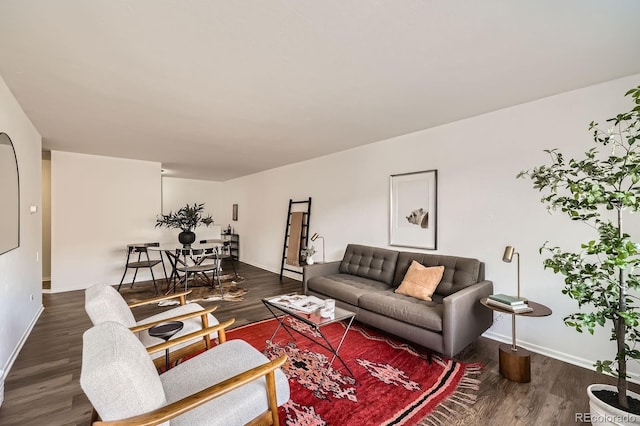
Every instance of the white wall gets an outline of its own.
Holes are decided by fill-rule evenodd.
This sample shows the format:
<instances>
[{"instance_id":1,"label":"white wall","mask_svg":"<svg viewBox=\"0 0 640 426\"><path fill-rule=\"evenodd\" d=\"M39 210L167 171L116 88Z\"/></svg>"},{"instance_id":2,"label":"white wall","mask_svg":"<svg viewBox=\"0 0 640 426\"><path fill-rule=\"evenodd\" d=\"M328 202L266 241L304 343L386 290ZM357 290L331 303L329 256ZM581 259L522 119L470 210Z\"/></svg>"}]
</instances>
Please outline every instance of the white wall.
<instances>
[{"instance_id":1,"label":"white wall","mask_svg":"<svg viewBox=\"0 0 640 426\"><path fill-rule=\"evenodd\" d=\"M210 214L214 220L214 225L208 227L200 226L195 230L197 241L204 239L213 239L220 238L221 227L226 228L227 222L223 211L226 206L223 207L221 199L222 189L222 183L220 182L164 177L162 179L162 210L163 214L167 214L171 211L175 211L188 204L192 205L204 203L205 214ZM180 230L166 230L164 227L162 241L177 243L177 236ZM228 209L230 214L231 206ZM225 221L221 221L224 217Z\"/></svg>"},{"instance_id":2,"label":"white wall","mask_svg":"<svg viewBox=\"0 0 640 426\"><path fill-rule=\"evenodd\" d=\"M42 220L40 211L41 189L41 137L24 113L0 76L0 131L8 134L14 145L18 161L20 190L20 246L16 249L0 255L0 388L19 350L42 310L42 271L39 261L41 246L41 224ZM38 206L39 211L34 214L30 213L30 205ZM3 398L0 390L0 405Z\"/></svg>"},{"instance_id":3,"label":"white wall","mask_svg":"<svg viewBox=\"0 0 640 426\"><path fill-rule=\"evenodd\" d=\"M591 234L586 226L571 222L559 214L549 215L529 181L515 179L517 173L548 161L542 149L557 147L570 154L579 154L591 147L591 136L586 127L591 120L601 121L630 108L631 102L623 96L627 90L640 84L640 74L502 110L309 161L225 182L224 195L227 204L238 202L241 216L235 227L241 235L242 260L279 273L288 200L312 197L311 232L318 232L326 237L327 261L340 259L348 242L388 247L389 200L389 175L431 169L438 169L438 253L475 257L486 262L486 277L494 282L496 292L515 293L516 265L503 263L501 259L505 245L514 245L521 254L523 295L552 308L553 315L546 318L519 318L517 327L519 343L536 351L589 367L597 358L610 357L614 350L607 330L594 337L579 334L564 325L562 318L576 309L576 304L561 293L562 279L543 269L538 249L546 240L572 249ZM510 341L511 331L510 317L500 316L487 335L500 340ZM640 237L640 221L634 217L635 236ZM630 369L637 375L640 369L635 363Z\"/></svg>"},{"instance_id":4,"label":"white wall","mask_svg":"<svg viewBox=\"0 0 640 426\"><path fill-rule=\"evenodd\" d=\"M160 163L63 152L51 151L51 194L52 198L51 237L51 281L52 293L86 288L96 283L117 284L121 279L126 258L126 245L131 243L159 241L161 233L155 227L155 220L161 209L161 188ZM148 272L141 270L136 280L150 279ZM124 282L131 282L133 271L130 271Z\"/></svg>"}]
</instances>

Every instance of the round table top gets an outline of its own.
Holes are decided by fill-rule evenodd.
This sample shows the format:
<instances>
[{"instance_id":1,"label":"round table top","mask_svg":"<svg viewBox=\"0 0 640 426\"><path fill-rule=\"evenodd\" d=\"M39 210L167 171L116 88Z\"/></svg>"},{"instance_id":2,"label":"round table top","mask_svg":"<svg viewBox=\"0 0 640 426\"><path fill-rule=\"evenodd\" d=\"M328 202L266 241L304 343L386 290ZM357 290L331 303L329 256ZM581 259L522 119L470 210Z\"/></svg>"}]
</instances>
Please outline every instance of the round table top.
<instances>
[{"instance_id":1,"label":"round table top","mask_svg":"<svg viewBox=\"0 0 640 426\"><path fill-rule=\"evenodd\" d=\"M160 243L160 245L147 247L148 250L155 251L173 252L174 253L179 252L182 254L190 254L193 252L205 251L209 251L220 248L224 245L221 243L194 243L187 247L181 244L177 243Z\"/></svg>"},{"instance_id":2,"label":"round table top","mask_svg":"<svg viewBox=\"0 0 640 426\"><path fill-rule=\"evenodd\" d=\"M162 323L158 324L150 328L148 332L150 336L156 337L164 339L168 339L182 329L184 325L182 321L169 321Z\"/></svg>"},{"instance_id":3,"label":"round table top","mask_svg":"<svg viewBox=\"0 0 640 426\"><path fill-rule=\"evenodd\" d=\"M487 304L487 297L480 299L480 303L484 306L488 308L498 312L516 315L520 316L539 317L548 316L552 314L552 310L546 306L529 300L527 305L534 310L530 312L520 313L513 312L493 305Z\"/></svg>"}]
</instances>

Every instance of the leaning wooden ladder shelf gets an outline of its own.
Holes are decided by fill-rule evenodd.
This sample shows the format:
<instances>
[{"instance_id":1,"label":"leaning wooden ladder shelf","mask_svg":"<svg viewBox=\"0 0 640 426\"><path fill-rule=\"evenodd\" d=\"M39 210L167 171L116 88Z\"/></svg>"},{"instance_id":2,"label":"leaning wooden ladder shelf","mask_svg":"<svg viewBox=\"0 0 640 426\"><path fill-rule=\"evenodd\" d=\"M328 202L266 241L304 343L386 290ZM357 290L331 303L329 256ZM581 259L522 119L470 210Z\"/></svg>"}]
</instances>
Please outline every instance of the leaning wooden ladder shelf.
<instances>
[{"instance_id":1,"label":"leaning wooden ladder shelf","mask_svg":"<svg viewBox=\"0 0 640 426\"><path fill-rule=\"evenodd\" d=\"M297 201L289 200L289 202L283 249L282 261L280 275L280 280L282 280L284 270L301 275L303 271L299 270L303 264L301 261L301 251L308 247L310 218L311 208L311 196L307 200ZM299 269L293 269L286 266L290 266Z\"/></svg>"}]
</instances>

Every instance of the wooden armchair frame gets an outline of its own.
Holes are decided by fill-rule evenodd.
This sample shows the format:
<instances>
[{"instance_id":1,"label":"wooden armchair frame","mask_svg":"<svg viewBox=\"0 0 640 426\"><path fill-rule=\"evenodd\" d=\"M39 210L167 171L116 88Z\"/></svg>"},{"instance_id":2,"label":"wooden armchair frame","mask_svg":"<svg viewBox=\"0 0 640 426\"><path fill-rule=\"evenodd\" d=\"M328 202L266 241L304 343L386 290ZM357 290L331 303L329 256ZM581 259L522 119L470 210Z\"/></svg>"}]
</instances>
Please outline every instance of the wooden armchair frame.
<instances>
[{"instance_id":1,"label":"wooden armchair frame","mask_svg":"<svg viewBox=\"0 0 640 426\"><path fill-rule=\"evenodd\" d=\"M276 359L248 370L173 403L144 414L116 421L100 421L92 417L92 424L98 426L150 426L160 424L191 410L216 398L234 390L261 377L265 377L267 385L268 410L250 422L249 425L279 425L275 379L275 370L283 366L288 358L285 354ZM164 350L178 344L204 335L208 335L216 331L223 330L223 323L218 325L197 331L173 340L147 348L149 354Z\"/></svg>"},{"instance_id":2,"label":"wooden armchair frame","mask_svg":"<svg viewBox=\"0 0 640 426\"><path fill-rule=\"evenodd\" d=\"M202 321L202 329L210 329L218 332L218 342L222 343L226 341L225 329L232 325L236 319L232 319L212 327L209 326L208 314L216 310L218 306L214 306L209 308L186 314L180 315L142 324L128 328L135 333L147 330L161 323L171 321L179 321L200 316ZM204 337L201 341L192 344L176 350L170 353L170 363L187 356L211 348L211 344L210 333L201 334L195 335L192 333L170 341L171 342L178 342L173 345L165 346L165 349L180 343L186 342L197 337ZM162 296L128 304L129 308L133 308L176 298L180 298L180 305L186 305L186 296L193 291L189 290L183 292ZM157 358L153 361L156 368L164 367L165 363L164 358Z\"/></svg>"}]
</instances>

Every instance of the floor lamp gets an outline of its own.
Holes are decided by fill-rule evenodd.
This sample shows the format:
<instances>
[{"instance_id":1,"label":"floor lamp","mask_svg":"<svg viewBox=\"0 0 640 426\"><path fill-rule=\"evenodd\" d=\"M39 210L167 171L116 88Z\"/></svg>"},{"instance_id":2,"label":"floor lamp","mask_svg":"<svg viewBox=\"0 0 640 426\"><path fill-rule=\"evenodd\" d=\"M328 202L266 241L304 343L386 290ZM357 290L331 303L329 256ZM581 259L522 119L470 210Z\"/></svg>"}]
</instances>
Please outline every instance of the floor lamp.
<instances>
[{"instance_id":1,"label":"floor lamp","mask_svg":"<svg viewBox=\"0 0 640 426\"><path fill-rule=\"evenodd\" d=\"M313 234L311 238L311 241L314 241L319 238L322 239L322 256L323 254L322 261L324 264L325 260L325 248L324 237L320 236L317 232Z\"/></svg>"}]
</instances>

